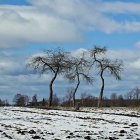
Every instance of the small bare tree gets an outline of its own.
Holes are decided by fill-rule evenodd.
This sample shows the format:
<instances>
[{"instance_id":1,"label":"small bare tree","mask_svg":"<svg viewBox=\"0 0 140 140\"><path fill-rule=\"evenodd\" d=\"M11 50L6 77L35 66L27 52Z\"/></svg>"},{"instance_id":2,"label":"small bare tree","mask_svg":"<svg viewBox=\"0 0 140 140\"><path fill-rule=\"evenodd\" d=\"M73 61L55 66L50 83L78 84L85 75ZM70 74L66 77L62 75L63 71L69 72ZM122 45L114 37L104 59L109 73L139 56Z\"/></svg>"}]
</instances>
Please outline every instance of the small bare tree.
<instances>
[{"instance_id":1,"label":"small bare tree","mask_svg":"<svg viewBox=\"0 0 140 140\"><path fill-rule=\"evenodd\" d=\"M53 101L52 102L53 106L59 106L60 104L60 99L55 93L53 96Z\"/></svg>"},{"instance_id":2,"label":"small bare tree","mask_svg":"<svg viewBox=\"0 0 140 140\"><path fill-rule=\"evenodd\" d=\"M58 75L63 74L68 67L69 67L67 59L68 58L67 55L68 53L63 51L62 49L58 48L57 49L51 50L46 50L44 54L45 55L32 57L28 65L30 67L36 71L40 72L41 74L45 73L49 74L48 73L52 75L52 78L49 85L50 92L49 97L49 101L48 106L52 106L53 96L53 86L54 82L56 79Z\"/></svg>"},{"instance_id":3,"label":"small bare tree","mask_svg":"<svg viewBox=\"0 0 140 140\"><path fill-rule=\"evenodd\" d=\"M33 95L31 103L32 103L32 106L37 106L38 104L37 95L35 95L37 94Z\"/></svg>"},{"instance_id":4,"label":"small bare tree","mask_svg":"<svg viewBox=\"0 0 140 140\"><path fill-rule=\"evenodd\" d=\"M71 66L66 73L66 78L72 82L76 81L77 83L75 89L73 91L73 105L75 108L76 103L75 102L75 96L80 84L81 80L82 79L89 83L92 83L93 81L92 77L89 75L89 71L90 67L89 63L85 58L85 54L83 53L81 57L82 58L78 58L73 56L72 55L69 61Z\"/></svg>"},{"instance_id":5,"label":"small bare tree","mask_svg":"<svg viewBox=\"0 0 140 140\"><path fill-rule=\"evenodd\" d=\"M138 87L136 87L134 88L127 93L126 92L125 98L129 100L139 100L140 98L140 88Z\"/></svg>"},{"instance_id":6,"label":"small bare tree","mask_svg":"<svg viewBox=\"0 0 140 140\"><path fill-rule=\"evenodd\" d=\"M129 92L124 95L125 99L128 100L132 100L133 98L133 89L129 91Z\"/></svg>"},{"instance_id":7,"label":"small bare tree","mask_svg":"<svg viewBox=\"0 0 140 140\"><path fill-rule=\"evenodd\" d=\"M70 108L71 106L71 102L73 97L73 93L75 89L72 87L68 88L67 87L67 91L65 97L64 97L66 101L68 101Z\"/></svg>"},{"instance_id":8,"label":"small bare tree","mask_svg":"<svg viewBox=\"0 0 140 140\"><path fill-rule=\"evenodd\" d=\"M16 106L24 106L28 105L29 101L29 97L27 95L17 94L14 96L13 102L14 102Z\"/></svg>"},{"instance_id":9,"label":"small bare tree","mask_svg":"<svg viewBox=\"0 0 140 140\"><path fill-rule=\"evenodd\" d=\"M105 84L104 76L104 72L108 71L106 72L108 72L118 80L121 80L121 76L120 76L122 69L122 62L118 60L112 61L109 59L101 56L106 53L107 49L105 47L103 48L96 47L91 50L91 55L93 59L93 65L95 64L98 69L99 73L98 73L100 76L102 83L99 97L98 106L99 107L103 106L102 105L103 96Z\"/></svg>"},{"instance_id":10,"label":"small bare tree","mask_svg":"<svg viewBox=\"0 0 140 140\"><path fill-rule=\"evenodd\" d=\"M134 90L133 95L134 93L134 99L139 100L140 98L140 89L137 87L136 87L132 90Z\"/></svg>"},{"instance_id":11,"label":"small bare tree","mask_svg":"<svg viewBox=\"0 0 140 140\"><path fill-rule=\"evenodd\" d=\"M112 93L110 96L110 99L113 100L117 100L118 98L117 94L116 93Z\"/></svg>"},{"instance_id":12,"label":"small bare tree","mask_svg":"<svg viewBox=\"0 0 140 140\"><path fill-rule=\"evenodd\" d=\"M46 101L44 97L41 102L41 105L44 106L46 105Z\"/></svg>"}]
</instances>

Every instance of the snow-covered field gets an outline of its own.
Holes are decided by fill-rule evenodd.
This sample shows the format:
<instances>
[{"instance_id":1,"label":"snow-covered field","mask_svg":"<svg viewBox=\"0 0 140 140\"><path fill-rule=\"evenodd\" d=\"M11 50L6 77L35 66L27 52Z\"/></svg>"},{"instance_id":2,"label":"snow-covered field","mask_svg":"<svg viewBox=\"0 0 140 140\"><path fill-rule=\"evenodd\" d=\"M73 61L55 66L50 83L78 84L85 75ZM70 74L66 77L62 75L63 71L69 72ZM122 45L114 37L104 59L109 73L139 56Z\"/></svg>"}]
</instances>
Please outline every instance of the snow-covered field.
<instances>
[{"instance_id":1,"label":"snow-covered field","mask_svg":"<svg viewBox=\"0 0 140 140\"><path fill-rule=\"evenodd\" d=\"M101 109L93 108L84 108L79 112L72 111L50 110L36 109L30 108L8 107L0 107L0 140L7 140L11 139L16 140L30 140L34 139L45 140L70 140L68 139L75 140L103 140L108 139L112 140L116 139L125 140L129 139L132 140L140 140L140 112L138 109L116 108L105 108Z\"/></svg>"}]
</instances>

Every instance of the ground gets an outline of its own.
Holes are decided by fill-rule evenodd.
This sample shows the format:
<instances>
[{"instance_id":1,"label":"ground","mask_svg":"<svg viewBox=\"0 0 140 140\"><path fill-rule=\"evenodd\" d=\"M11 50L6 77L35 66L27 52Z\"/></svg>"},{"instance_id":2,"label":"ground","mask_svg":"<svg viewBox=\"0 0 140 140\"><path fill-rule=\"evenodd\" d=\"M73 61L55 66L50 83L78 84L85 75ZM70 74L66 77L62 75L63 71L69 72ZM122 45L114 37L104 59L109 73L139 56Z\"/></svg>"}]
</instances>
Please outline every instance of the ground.
<instances>
[{"instance_id":1,"label":"ground","mask_svg":"<svg viewBox=\"0 0 140 140\"><path fill-rule=\"evenodd\" d=\"M0 107L0 140L7 140L11 139L16 140L31 140L35 139L42 140L95 140L113 140L117 139L124 140L140 140L140 114L139 109L129 108L105 108L101 109L95 108L83 108L79 111L73 111L51 110L36 109L30 108L8 107Z\"/></svg>"}]
</instances>

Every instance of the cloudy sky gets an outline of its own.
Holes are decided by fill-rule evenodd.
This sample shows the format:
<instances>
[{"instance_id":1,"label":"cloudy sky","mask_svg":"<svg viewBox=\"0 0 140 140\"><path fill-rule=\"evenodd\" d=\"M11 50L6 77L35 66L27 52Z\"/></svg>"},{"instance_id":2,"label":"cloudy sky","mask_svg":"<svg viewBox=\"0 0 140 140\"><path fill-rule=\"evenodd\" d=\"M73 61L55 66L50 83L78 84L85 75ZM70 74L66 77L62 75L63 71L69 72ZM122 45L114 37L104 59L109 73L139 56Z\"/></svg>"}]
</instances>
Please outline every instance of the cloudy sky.
<instances>
[{"instance_id":1,"label":"cloudy sky","mask_svg":"<svg viewBox=\"0 0 140 140\"><path fill-rule=\"evenodd\" d=\"M18 93L30 95L37 94L40 99L43 97L48 97L48 90L49 76L47 75L40 76L32 73L26 68L26 62L29 57L38 53L42 52L42 50L61 46L66 50L79 53L83 49L88 49L96 45L108 47L108 55L112 58L122 59L124 63L124 70L122 74L122 81L116 81L108 76L106 76L106 85L105 96L110 96L111 93L115 92L119 94L123 94L135 87L140 85L140 34L140 0L65 0L0 0L0 73L0 98L12 101L13 96ZM85 91L95 96L98 96L100 81L96 76L94 85L90 86L83 83L79 89L77 97L80 96L80 93ZM65 81L65 87L63 78L58 78L55 84L55 93L63 97L67 87L74 86Z\"/></svg>"}]
</instances>

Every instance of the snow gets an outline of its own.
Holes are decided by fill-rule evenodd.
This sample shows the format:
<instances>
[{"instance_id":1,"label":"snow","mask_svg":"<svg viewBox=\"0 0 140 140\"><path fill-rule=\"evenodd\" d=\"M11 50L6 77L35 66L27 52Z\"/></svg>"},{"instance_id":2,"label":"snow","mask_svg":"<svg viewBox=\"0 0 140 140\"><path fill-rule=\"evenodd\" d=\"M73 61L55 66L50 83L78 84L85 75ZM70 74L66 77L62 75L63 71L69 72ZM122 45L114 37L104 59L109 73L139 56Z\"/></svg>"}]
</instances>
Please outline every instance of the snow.
<instances>
[{"instance_id":1,"label":"snow","mask_svg":"<svg viewBox=\"0 0 140 140\"><path fill-rule=\"evenodd\" d=\"M102 140L109 139L111 140L115 139L126 140L128 139L133 140L140 140L140 113L139 109L131 108L104 108L100 109L96 108L81 108L80 112L73 111L51 110L39 109L31 108L9 107L0 107L0 140L7 140L11 139L16 140L31 140L35 139L44 140L69 140L67 139L76 140L87 140L85 139L92 140Z\"/></svg>"}]
</instances>

